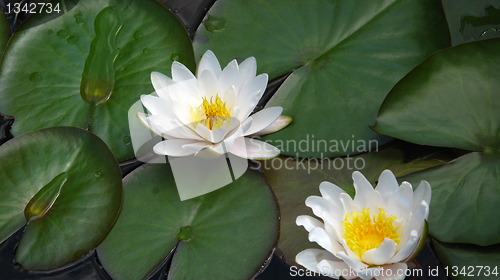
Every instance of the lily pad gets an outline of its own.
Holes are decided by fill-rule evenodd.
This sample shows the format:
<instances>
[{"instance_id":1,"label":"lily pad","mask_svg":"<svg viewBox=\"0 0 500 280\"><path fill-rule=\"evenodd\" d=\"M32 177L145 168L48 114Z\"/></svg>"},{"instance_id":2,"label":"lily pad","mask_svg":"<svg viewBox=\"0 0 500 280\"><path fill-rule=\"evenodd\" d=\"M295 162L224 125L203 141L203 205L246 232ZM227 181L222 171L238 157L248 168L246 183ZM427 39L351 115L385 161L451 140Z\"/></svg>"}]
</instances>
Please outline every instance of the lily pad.
<instances>
[{"instance_id":1,"label":"lily pad","mask_svg":"<svg viewBox=\"0 0 500 280\"><path fill-rule=\"evenodd\" d=\"M120 208L122 195L121 171L114 157L103 141L91 133L82 129L73 127L53 127L24 134L7 142L0 147L0 182L0 243L27 224L16 252L15 259L26 270L46 270L62 266L83 256L98 244L110 229L118 214Z\"/></svg>"},{"instance_id":2,"label":"lily pad","mask_svg":"<svg viewBox=\"0 0 500 280\"><path fill-rule=\"evenodd\" d=\"M248 171L234 182L218 190L196 198L180 201L170 166L166 164L143 165L124 178L124 200L122 210L116 223L104 242L97 249L99 258L107 272L115 279L144 279L173 249L173 257L168 276L169 280L186 279L249 279L257 272L271 253L278 234L278 209L272 193L263 177L255 171Z\"/></svg>"},{"instance_id":3,"label":"lily pad","mask_svg":"<svg viewBox=\"0 0 500 280\"><path fill-rule=\"evenodd\" d=\"M305 201L308 196L315 195L320 196L319 187L321 182L328 181L338 185L353 197L355 193L352 178L352 173L357 170L361 171L371 183L375 183L383 170L390 169L396 176L400 176L423 169L442 164L450 160L448 153L441 153L424 158L420 158L410 162L405 162L403 151L398 147L390 146L377 151L363 154L358 156L319 160L315 158L308 159L306 158L296 159L281 157L271 160L258 162L258 166L264 170L264 175L269 182L277 198L280 208L281 219L280 224L280 236L278 246L282 251L286 262L295 266L295 256L301 251L308 248L321 248L317 244L309 241L307 231L296 225L295 221L298 215L313 215L311 209L305 205Z\"/></svg>"},{"instance_id":4,"label":"lily pad","mask_svg":"<svg viewBox=\"0 0 500 280\"><path fill-rule=\"evenodd\" d=\"M467 244L448 244L433 240L433 244L445 268L444 272L454 280L479 279L496 280L500 279L500 244L484 247Z\"/></svg>"},{"instance_id":5,"label":"lily pad","mask_svg":"<svg viewBox=\"0 0 500 280\"><path fill-rule=\"evenodd\" d=\"M466 42L486 39L500 37L500 1L482 0L468 1L470 0L442 0L443 5L450 30L453 45L457 45Z\"/></svg>"},{"instance_id":6,"label":"lily pad","mask_svg":"<svg viewBox=\"0 0 500 280\"><path fill-rule=\"evenodd\" d=\"M500 163L500 87L500 39L489 39L460 45L438 53L432 56L411 72L394 87L381 107L374 129L379 132L394 137L419 144L459 148L478 152L465 155L449 164L401 178L415 182L425 179L430 183L433 189L433 198L430 206L429 231L432 236L443 242L456 243L471 243L485 246L500 243L500 223L494 210L500 199L500 184L498 174Z\"/></svg>"},{"instance_id":7,"label":"lily pad","mask_svg":"<svg viewBox=\"0 0 500 280\"><path fill-rule=\"evenodd\" d=\"M148 94L154 91L150 81L150 73L155 70L170 76L171 62L177 60L194 70L195 65L191 42L182 25L169 10L155 0L108 0L104 1L92 0L87 1L65 0L65 6L73 9L55 18L56 13L35 14L26 19L14 34L6 50L0 70L0 113L16 117L11 131L14 136L43 127L66 125L88 128L106 142L117 159L121 161L134 157L127 119L129 107L139 100L141 94Z\"/></svg>"},{"instance_id":8,"label":"lily pad","mask_svg":"<svg viewBox=\"0 0 500 280\"><path fill-rule=\"evenodd\" d=\"M286 129L265 137L286 155L325 157L359 153L359 147L333 148L330 141L334 140L347 146L350 141L378 141L379 146L391 139L370 131L368 126L374 124L376 114L385 96L400 79L432 53L451 44L445 18L440 1L431 0L405 1L388 0L382 1L355 0L345 1L317 0L241 1L219 0L211 8L206 19L195 34L194 45L196 56L200 57L207 49L211 49L224 64L235 58L256 57L258 64L258 72L267 72L272 79L293 71L266 106L283 106L284 114L294 116L294 122ZM329 146L315 150L295 148L278 143L284 139L295 142L328 141Z\"/></svg>"}]
</instances>

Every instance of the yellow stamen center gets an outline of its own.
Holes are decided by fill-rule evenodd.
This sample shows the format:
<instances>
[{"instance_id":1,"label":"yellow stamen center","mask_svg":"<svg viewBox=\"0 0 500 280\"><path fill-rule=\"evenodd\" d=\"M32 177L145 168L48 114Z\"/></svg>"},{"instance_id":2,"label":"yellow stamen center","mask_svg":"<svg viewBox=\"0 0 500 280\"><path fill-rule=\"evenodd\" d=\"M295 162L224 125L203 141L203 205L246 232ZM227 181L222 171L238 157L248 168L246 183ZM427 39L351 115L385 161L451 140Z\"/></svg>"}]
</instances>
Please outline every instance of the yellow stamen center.
<instances>
[{"instance_id":1,"label":"yellow stamen center","mask_svg":"<svg viewBox=\"0 0 500 280\"><path fill-rule=\"evenodd\" d=\"M373 220L370 216L369 209L363 208L362 212L354 211L347 214L342 222L344 233L344 237L346 243L353 252L361 258L364 252L371 249L378 248L385 238L393 239L398 245L402 234L397 231L401 226L394 226L393 222L398 218L392 215L387 215L384 209L380 208L378 214L373 214Z\"/></svg>"},{"instance_id":2,"label":"yellow stamen center","mask_svg":"<svg viewBox=\"0 0 500 280\"><path fill-rule=\"evenodd\" d=\"M231 117L231 109L228 110L226 107L226 103L222 101L222 100L217 94L214 101L212 96L209 101L206 97L203 97L203 101L201 105L195 108L191 107L190 114L195 126L200 123L211 129L209 130L221 128L225 120L229 124Z\"/></svg>"}]
</instances>

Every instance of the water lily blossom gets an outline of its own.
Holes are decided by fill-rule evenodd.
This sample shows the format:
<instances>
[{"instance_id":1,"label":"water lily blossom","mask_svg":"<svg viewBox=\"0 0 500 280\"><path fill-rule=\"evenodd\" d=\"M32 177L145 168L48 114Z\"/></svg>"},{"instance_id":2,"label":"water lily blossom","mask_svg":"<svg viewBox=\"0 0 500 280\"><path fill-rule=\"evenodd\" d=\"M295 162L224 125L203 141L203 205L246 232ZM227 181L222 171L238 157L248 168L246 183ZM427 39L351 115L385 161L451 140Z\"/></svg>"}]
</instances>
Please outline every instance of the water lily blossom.
<instances>
[{"instance_id":1,"label":"water lily blossom","mask_svg":"<svg viewBox=\"0 0 500 280\"><path fill-rule=\"evenodd\" d=\"M195 75L181 63L174 61L172 65L172 79L158 72L151 73L151 79L157 95L141 95L141 101L151 114L149 115L139 113L138 118L154 132L166 139L154 146L153 151L158 154L179 157L197 155L203 152L217 156L228 152L242 158L257 159L273 158L279 154L279 149L267 143L248 137L267 133L271 133L281 129L290 123L292 117L280 116L282 112L282 107L270 107L251 115L266 88L268 80L267 74L256 75L257 66L255 58L251 57L239 64L234 59L222 70L213 51L207 51L201 58Z\"/></svg>"},{"instance_id":2,"label":"water lily blossom","mask_svg":"<svg viewBox=\"0 0 500 280\"><path fill-rule=\"evenodd\" d=\"M322 196L309 196L305 202L322 221L307 215L297 217L296 221L297 225L302 226L309 232L309 241L318 243L323 249L307 249L296 255L296 262L308 269L328 276L337 279L341 276L347 279L353 279L358 277L365 280L374 278L378 280L404 279L408 261L417 253L420 241L425 242L426 230L425 222L429 213L429 205L431 197L431 187L426 181L422 181L414 193L411 184L404 182L399 186L395 177L390 170L386 170L381 173L375 190L363 175L357 171L352 175L356 192L354 199L339 187L329 182L322 182L319 187Z\"/></svg>"}]
</instances>

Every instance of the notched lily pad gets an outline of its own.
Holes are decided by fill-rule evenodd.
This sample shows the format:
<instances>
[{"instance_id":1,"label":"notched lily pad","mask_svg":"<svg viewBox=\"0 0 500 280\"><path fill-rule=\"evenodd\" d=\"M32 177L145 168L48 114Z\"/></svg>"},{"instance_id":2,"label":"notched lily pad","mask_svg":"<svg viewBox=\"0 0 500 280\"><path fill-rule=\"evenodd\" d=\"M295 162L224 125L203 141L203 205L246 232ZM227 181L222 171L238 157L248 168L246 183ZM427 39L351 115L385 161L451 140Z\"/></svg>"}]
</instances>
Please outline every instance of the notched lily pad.
<instances>
[{"instance_id":1,"label":"notched lily pad","mask_svg":"<svg viewBox=\"0 0 500 280\"><path fill-rule=\"evenodd\" d=\"M377 1L356 0L340 1L316 0L282 0L268 1L264 0L244 1L219 0L211 8L206 19L196 32L194 43L196 56L200 57L208 48L215 53L223 65L233 58L255 56L258 63L258 73L268 73L271 79L291 72L283 84L269 101L267 106L283 106L284 114L293 116L294 122L287 128L264 138L277 147L286 155L305 157L329 157L359 153L357 146L355 150L333 147L332 140L347 146L352 140L364 142L368 150L388 142L390 138L373 132L369 127L375 122L375 116L385 96L400 79L432 53L450 45L449 33L440 1L432 0L404 1L389 0ZM299 142L316 143L325 140L329 146L316 149L298 149ZM293 141L296 146L280 145L284 141ZM252 22L251 28L247 25Z\"/></svg>"},{"instance_id":2,"label":"notched lily pad","mask_svg":"<svg viewBox=\"0 0 500 280\"><path fill-rule=\"evenodd\" d=\"M470 243L484 246L500 243L500 220L495 217L495 210L500 200L499 170L500 166L500 68L500 39L496 38L459 45L432 55L423 63L414 69L393 88L382 105L374 129L379 132L390 136L419 144L457 148L473 151L447 164L399 179L414 182L427 179L433 190L429 219L429 234L443 242L456 243Z\"/></svg>"},{"instance_id":3,"label":"notched lily pad","mask_svg":"<svg viewBox=\"0 0 500 280\"><path fill-rule=\"evenodd\" d=\"M496 280L500 279L500 250L500 244L485 247L468 244L457 244L443 243L436 240L433 240L434 247L442 263L451 279L456 280L479 279L492 280Z\"/></svg>"},{"instance_id":4,"label":"notched lily pad","mask_svg":"<svg viewBox=\"0 0 500 280\"><path fill-rule=\"evenodd\" d=\"M145 165L135 170L124 178L124 203L117 222L103 243L97 249L99 258L107 272L116 280L131 280L142 279L156 267L176 247L168 275L168 280L195 279L218 279L222 280L249 279L257 272L271 253L278 234L278 209L272 193L264 179L258 172L249 170L241 177L232 183L218 190L196 198L180 201L170 166L165 163L155 165Z\"/></svg>"},{"instance_id":5,"label":"notched lily pad","mask_svg":"<svg viewBox=\"0 0 500 280\"><path fill-rule=\"evenodd\" d=\"M15 260L26 270L47 270L59 267L76 260L87 253L101 241L110 229L118 214L121 204L122 192L121 171L113 155L102 140L85 130L73 127L53 127L20 135L0 146L0 183L0 242L2 242L26 224L25 230L16 251Z\"/></svg>"},{"instance_id":6,"label":"notched lily pad","mask_svg":"<svg viewBox=\"0 0 500 280\"><path fill-rule=\"evenodd\" d=\"M88 0L84 1L64 0L65 5L73 8L55 17L55 13L49 14L34 14L25 20L13 35L9 45L6 49L0 69L0 113L16 118L11 130L14 136L41 128L55 126L73 126L88 128L105 142L118 160L122 161L134 157L127 117L128 109L139 100L141 94L149 94L154 91L150 78L151 72L157 71L170 76L171 65L174 60L178 60L194 71L195 64L191 41L182 25L170 11L155 0ZM53 6L58 2L62 10L63 1L52 1Z\"/></svg>"}]
</instances>

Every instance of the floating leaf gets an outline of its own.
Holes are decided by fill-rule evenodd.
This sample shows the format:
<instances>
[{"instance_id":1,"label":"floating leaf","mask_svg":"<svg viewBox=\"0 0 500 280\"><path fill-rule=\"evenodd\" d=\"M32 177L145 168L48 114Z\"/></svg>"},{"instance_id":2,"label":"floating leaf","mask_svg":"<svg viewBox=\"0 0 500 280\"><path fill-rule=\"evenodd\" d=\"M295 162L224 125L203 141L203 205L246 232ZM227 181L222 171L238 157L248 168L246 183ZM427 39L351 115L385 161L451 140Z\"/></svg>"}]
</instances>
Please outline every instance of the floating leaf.
<instances>
[{"instance_id":1,"label":"floating leaf","mask_svg":"<svg viewBox=\"0 0 500 280\"><path fill-rule=\"evenodd\" d=\"M154 90L150 80L150 73L155 70L170 76L171 61L179 60L193 70L195 65L191 42L182 25L168 9L154 0L135 1L131 0L89 0L85 1L65 0L65 6L70 10L64 13L39 14L32 15L18 28L5 52L0 72L0 113L16 117L11 130L14 136L43 127L66 125L87 128L104 140L119 161L134 157L129 131L127 115L129 107L139 100L141 94L149 94ZM96 20L101 24L95 25L96 17L102 15ZM121 20L123 20L123 27L119 28Z\"/></svg>"},{"instance_id":2,"label":"floating leaf","mask_svg":"<svg viewBox=\"0 0 500 280\"><path fill-rule=\"evenodd\" d=\"M367 127L374 123L376 114L385 96L400 79L430 54L449 45L450 41L445 19L440 1L432 0L406 1L387 0L381 1L357 0L342 1L316 0L243 1L219 0L211 8L206 19L197 31L194 41L195 54L198 58L208 49L213 50L223 65L231 60L255 56L258 63L258 72L265 72L274 78L293 71L266 106L283 106L284 114L293 116L294 122L286 129L264 137L277 147L285 139L293 142L322 140L328 143L327 147L314 150L305 150L284 145L279 147L285 155L327 157L363 152L359 147L342 149L333 147L331 141L342 142L346 147L351 140L370 142L371 148L386 142L390 139L374 132Z\"/></svg>"},{"instance_id":3,"label":"floating leaf","mask_svg":"<svg viewBox=\"0 0 500 280\"><path fill-rule=\"evenodd\" d=\"M388 95L381 108L374 129L379 132L394 137L419 144L459 148L481 152L465 155L451 163L402 178L411 182L426 180L432 185L433 193L430 207L429 226L429 233L440 241L452 243L471 243L485 246L500 242L500 221L494 217L494 209L500 200L500 180L498 176L500 165L500 62L500 39L492 39L460 45L440 52L430 57L401 80Z\"/></svg>"},{"instance_id":4,"label":"floating leaf","mask_svg":"<svg viewBox=\"0 0 500 280\"><path fill-rule=\"evenodd\" d=\"M436 251L445 268L448 269L443 271L454 280L478 279L495 280L500 279L500 244L484 247L466 244L448 244L433 240L433 244Z\"/></svg>"},{"instance_id":5,"label":"floating leaf","mask_svg":"<svg viewBox=\"0 0 500 280\"><path fill-rule=\"evenodd\" d=\"M96 136L82 129L73 127L54 127L23 134L7 142L0 147L0 183L0 242L2 242L28 222L22 238L16 251L15 261L20 263L24 269L35 270L47 270L67 264L83 256L102 240L111 227L117 216L121 203L122 192L121 183L121 171L115 159L105 143Z\"/></svg>"},{"instance_id":6,"label":"floating leaf","mask_svg":"<svg viewBox=\"0 0 500 280\"><path fill-rule=\"evenodd\" d=\"M321 248L317 244L309 241L307 231L296 225L295 221L298 215L312 215L312 210L305 205L306 197L314 195L320 196L319 186L322 181L329 181L339 186L352 196L354 196L354 190L352 178L352 173L357 170L361 171L371 183L375 183L383 170L388 169L392 170L396 176L399 176L444 163L450 159L446 153L418 159L407 163L404 160L404 155L401 149L394 146L353 157L349 157L319 160L315 158L308 159L304 158L296 159L281 157L271 160L258 162L258 166L264 170L264 174L271 186L277 198L280 209L280 236L278 246L282 251L286 262L296 266L295 259L296 254L305 249L314 247Z\"/></svg>"},{"instance_id":7,"label":"floating leaf","mask_svg":"<svg viewBox=\"0 0 500 280\"><path fill-rule=\"evenodd\" d=\"M124 178L124 199L123 206L117 221L107 238L98 248L98 255L105 269L116 280L133 279L142 279L159 264L173 250L173 258L168 275L168 279L249 279L257 272L270 254L276 240L278 229L278 209L272 193L262 176L254 171L248 171L234 182L218 190L196 198L180 201L170 166L165 164L145 165L135 170Z\"/></svg>"}]
</instances>

